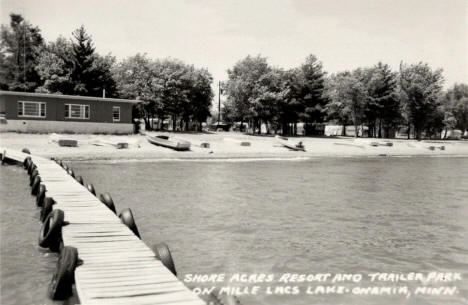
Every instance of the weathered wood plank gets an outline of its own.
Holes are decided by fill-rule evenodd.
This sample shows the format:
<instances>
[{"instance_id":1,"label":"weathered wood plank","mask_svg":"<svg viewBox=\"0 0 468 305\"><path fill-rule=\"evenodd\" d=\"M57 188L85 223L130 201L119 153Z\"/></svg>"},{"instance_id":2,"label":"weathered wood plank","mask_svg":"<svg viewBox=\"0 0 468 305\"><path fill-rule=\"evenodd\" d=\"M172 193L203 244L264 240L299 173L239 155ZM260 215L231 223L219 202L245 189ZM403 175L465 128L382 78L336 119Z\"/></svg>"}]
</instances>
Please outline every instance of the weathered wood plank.
<instances>
[{"instance_id":1,"label":"weathered wood plank","mask_svg":"<svg viewBox=\"0 0 468 305\"><path fill-rule=\"evenodd\" d=\"M101 305L105 304L120 305L139 305L162 304L200 305L205 303L180 282L160 261L156 259L154 253L123 224L117 216L88 191L86 187L80 184L60 166L51 160L0 147L0 153L4 154L18 162L22 162L29 156L34 163L41 177L41 183L46 186L46 196L53 198L57 203L52 208L64 210L65 219L70 224L62 228L63 245L76 247L83 264L75 269L75 286L82 305Z\"/></svg>"},{"instance_id":2,"label":"weathered wood plank","mask_svg":"<svg viewBox=\"0 0 468 305\"><path fill-rule=\"evenodd\" d=\"M140 279L147 279L156 280L162 282L179 281L176 277L171 274L166 274L162 273L162 267L160 268L152 268L148 270L138 270L138 273L133 270L117 270L111 269L104 270L93 270L96 272L82 272L79 278L82 283L94 283L113 282L113 281L131 283L135 280Z\"/></svg>"}]
</instances>

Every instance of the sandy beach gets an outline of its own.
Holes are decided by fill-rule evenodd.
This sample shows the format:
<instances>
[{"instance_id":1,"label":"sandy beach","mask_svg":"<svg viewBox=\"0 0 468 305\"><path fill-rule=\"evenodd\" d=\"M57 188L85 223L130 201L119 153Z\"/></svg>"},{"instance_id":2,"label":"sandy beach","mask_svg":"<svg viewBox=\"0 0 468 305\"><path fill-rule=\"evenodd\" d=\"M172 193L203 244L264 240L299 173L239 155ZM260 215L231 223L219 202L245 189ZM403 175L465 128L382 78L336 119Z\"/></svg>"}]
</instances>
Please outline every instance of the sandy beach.
<instances>
[{"instance_id":1,"label":"sandy beach","mask_svg":"<svg viewBox=\"0 0 468 305\"><path fill-rule=\"evenodd\" d=\"M326 138L296 137L291 139L295 141L302 141L306 148L305 152L293 151L281 146L270 136L254 136L228 132L220 132L211 134L199 133L174 133L148 132L149 135L162 134L173 136L192 142L191 150L183 152L174 151L170 149L153 145L148 142L145 135L134 135L122 136L73 134L60 136L67 138L78 140L78 147L61 147L56 143L51 141L49 134L0 133L0 147L16 149L28 148L32 153L45 157L55 157L65 160L139 160L162 159L225 159L274 158L288 159L314 157L407 156L468 156L468 141L424 141L392 139L388 140L380 139L337 137L333 138ZM125 149L118 149L109 145L95 145L96 140L116 140L129 143L129 147ZM394 146L371 146L372 142L386 143L391 142ZM202 148L196 145L201 142L206 142L210 144L210 148ZM250 142L251 146L241 146L237 141L245 141ZM433 150L428 148L434 146ZM441 146L445 146L442 151Z\"/></svg>"}]
</instances>

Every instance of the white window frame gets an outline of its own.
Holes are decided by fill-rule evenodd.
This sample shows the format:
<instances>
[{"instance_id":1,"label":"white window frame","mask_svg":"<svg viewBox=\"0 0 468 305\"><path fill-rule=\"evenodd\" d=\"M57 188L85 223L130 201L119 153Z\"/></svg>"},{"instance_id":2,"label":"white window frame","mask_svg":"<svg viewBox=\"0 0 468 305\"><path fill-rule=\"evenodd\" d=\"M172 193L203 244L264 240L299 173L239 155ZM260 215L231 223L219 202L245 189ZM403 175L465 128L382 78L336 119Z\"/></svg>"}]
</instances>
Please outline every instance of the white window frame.
<instances>
[{"instance_id":1,"label":"white window frame","mask_svg":"<svg viewBox=\"0 0 468 305\"><path fill-rule=\"evenodd\" d=\"M41 118L46 118L47 114L47 109L46 104L45 102L27 101L18 101L17 104L17 113L18 117L22 117ZM26 103L31 104L37 104L39 108L38 115L26 115L25 112L26 107ZM18 112L20 102L22 105L22 113L20 116ZM41 106L44 105L44 115L41 115Z\"/></svg>"},{"instance_id":2,"label":"white window frame","mask_svg":"<svg viewBox=\"0 0 468 305\"><path fill-rule=\"evenodd\" d=\"M67 119L87 120L89 120L91 112L90 111L90 105L80 104L65 104L65 108L68 108L68 116L65 116L65 111L64 114L64 118ZM71 114L71 106L79 106L80 108L80 117L72 117ZM86 109L87 107L88 109L88 117L85 117Z\"/></svg>"},{"instance_id":3,"label":"white window frame","mask_svg":"<svg viewBox=\"0 0 468 305\"><path fill-rule=\"evenodd\" d=\"M113 106L112 110L113 122L120 122L121 115L120 106ZM115 119L114 114L114 110L117 109L118 109L118 119Z\"/></svg>"}]
</instances>

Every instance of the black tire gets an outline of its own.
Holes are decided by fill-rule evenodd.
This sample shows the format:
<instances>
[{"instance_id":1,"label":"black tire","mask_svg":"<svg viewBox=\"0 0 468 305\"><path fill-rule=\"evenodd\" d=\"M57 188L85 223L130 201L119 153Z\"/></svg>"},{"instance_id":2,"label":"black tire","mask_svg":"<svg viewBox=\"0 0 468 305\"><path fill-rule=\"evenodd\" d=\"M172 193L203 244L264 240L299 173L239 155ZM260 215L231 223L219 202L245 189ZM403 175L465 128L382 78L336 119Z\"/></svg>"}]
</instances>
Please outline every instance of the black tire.
<instances>
[{"instance_id":1,"label":"black tire","mask_svg":"<svg viewBox=\"0 0 468 305\"><path fill-rule=\"evenodd\" d=\"M42 207L44 200L46 192L46 187L44 186L46 185L40 184L38 193L36 197L36 206L38 207Z\"/></svg>"},{"instance_id":2,"label":"black tire","mask_svg":"<svg viewBox=\"0 0 468 305\"><path fill-rule=\"evenodd\" d=\"M160 243L153 246L153 251L155 254L156 258L160 260L166 268L170 270L177 277L177 273L175 267L174 261L173 261L171 253L168 246L164 243Z\"/></svg>"},{"instance_id":3,"label":"black tire","mask_svg":"<svg viewBox=\"0 0 468 305\"><path fill-rule=\"evenodd\" d=\"M96 195L96 192L94 186L91 184L87 184L86 186L89 191L94 195Z\"/></svg>"},{"instance_id":4,"label":"black tire","mask_svg":"<svg viewBox=\"0 0 468 305\"><path fill-rule=\"evenodd\" d=\"M84 185L84 181L82 177L83 176L78 176L76 177L75 178L76 182L77 181L82 185Z\"/></svg>"},{"instance_id":5,"label":"black tire","mask_svg":"<svg viewBox=\"0 0 468 305\"><path fill-rule=\"evenodd\" d=\"M52 198L48 197L45 197L42 207L40 215L40 219L43 224L45 220L52 211L53 210L53 206L55 203L55 202Z\"/></svg>"},{"instance_id":6,"label":"black tire","mask_svg":"<svg viewBox=\"0 0 468 305\"><path fill-rule=\"evenodd\" d=\"M31 157L28 157L24 160L23 165L26 170L29 166L30 161L31 163Z\"/></svg>"},{"instance_id":7,"label":"black tire","mask_svg":"<svg viewBox=\"0 0 468 305\"><path fill-rule=\"evenodd\" d=\"M134 220L133 214L130 208L128 208L123 210L122 210L119 215L118 215L121 220L121 222L125 224L137 237L141 239L138 229Z\"/></svg>"},{"instance_id":8,"label":"black tire","mask_svg":"<svg viewBox=\"0 0 468 305\"><path fill-rule=\"evenodd\" d=\"M39 246L45 248L49 248L54 251L55 249L59 249L61 238L61 229L64 223L64 212L59 209L55 209L46 217L40 231L39 240Z\"/></svg>"},{"instance_id":9,"label":"black tire","mask_svg":"<svg viewBox=\"0 0 468 305\"><path fill-rule=\"evenodd\" d=\"M75 176L74 172L70 167L67 171L68 174L74 178L75 178Z\"/></svg>"},{"instance_id":10,"label":"black tire","mask_svg":"<svg viewBox=\"0 0 468 305\"><path fill-rule=\"evenodd\" d=\"M22 152L27 154L31 154L29 150L30 149L24 148L23 147Z\"/></svg>"},{"instance_id":11,"label":"black tire","mask_svg":"<svg viewBox=\"0 0 468 305\"><path fill-rule=\"evenodd\" d=\"M34 179L34 181L32 185L31 194L33 195L37 195L37 193L38 193L41 181L41 179L40 175L37 175Z\"/></svg>"},{"instance_id":12,"label":"black tire","mask_svg":"<svg viewBox=\"0 0 468 305\"><path fill-rule=\"evenodd\" d=\"M100 194L99 197L100 201L106 205L115 215L116 213L116 211L114 203L112 197L107 193L103 193L105 194Z\"/></svg>"},{"instance_id":13,"label":"black tire","mask_svg":"<svg viewBox=\"0 0 468 305\"><path fill-rule=\"evenodd\" d=\"M37 169L37 167L31 160L30 165L28 168L28 176L29 174L30 176L34 169Z\"/></svg>"},{"instance_id":14,"label":"black tire","mask_svg":"<svg viewBox=\"0 0 468 305\"><path fill-rule=\"evenodd\" d=\"M31 172L30 181L30 185L31 187L34 181L34 179L39 173L37 169L34 169L32 173Z\"/></svg>"},{"instance_id":15,"label":"black tire","mask_svg":"<svg viewBox=\"0 0 468 305\"><path fill-rule=\"evenodd\" d=\"M72 288L74 281L74 274L76 267L78 263L78 252L76 248L68 246L65 246L61 251L57 262L56 269L54 273L51 281L48 287L48 296L53 300L64 300L72 295Z\"/></svg>"}]
</instances>

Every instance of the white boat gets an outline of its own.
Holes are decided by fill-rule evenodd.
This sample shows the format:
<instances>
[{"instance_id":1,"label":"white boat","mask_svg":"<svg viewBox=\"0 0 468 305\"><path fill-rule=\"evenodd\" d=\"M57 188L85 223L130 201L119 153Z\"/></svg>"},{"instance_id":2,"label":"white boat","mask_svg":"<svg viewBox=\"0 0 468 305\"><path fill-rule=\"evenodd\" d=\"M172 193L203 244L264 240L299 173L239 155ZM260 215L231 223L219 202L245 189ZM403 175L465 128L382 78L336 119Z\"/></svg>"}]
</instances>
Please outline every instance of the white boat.
<instances>
[{"instance_id":1,"label":"white boat","mask_svg":"<svg viewBox=\"0 0 468 305\"><path fill-rule=\"evenodd\" d=\"M179 151L183 151L191 149L190 148L191 143L185 140L180 139L173 137L162 135L159 135L155 136L147 136L147 140L152 144L169 148Z\"/></svg>"},{"instance_id":2,"label":"white boat","mask_svg":"<svg viewBox=\"0 0 468 305\"><path fill-rule=\"evenodd\" d=\"M96 145L107 145L112 146L118 149L121 149L128 148L129 144L127 141L123 141L118 139L108 138L110 139L96 139L93 144Z\"/></svg>"},{"instance_id":3,"label":"white boat","mask_svg":"<svg viewBox=\"0 0 468 305\"><path fill-rule=\"evenodd\" d=\"M288 139L288 138L277 135L275 137L277 143L287 148L297 151L305 151L305 148L302 142L295 142Z\"/></svg>"}]
</instances>

